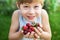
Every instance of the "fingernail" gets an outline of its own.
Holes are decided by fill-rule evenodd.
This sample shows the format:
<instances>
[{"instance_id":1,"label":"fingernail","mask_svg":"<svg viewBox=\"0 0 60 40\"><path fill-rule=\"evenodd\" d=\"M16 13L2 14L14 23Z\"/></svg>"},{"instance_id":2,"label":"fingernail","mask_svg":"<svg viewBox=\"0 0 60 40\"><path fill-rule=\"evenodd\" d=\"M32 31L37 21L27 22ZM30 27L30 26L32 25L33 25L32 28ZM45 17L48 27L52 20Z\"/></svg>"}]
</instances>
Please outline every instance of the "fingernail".
<instances>
[{"instance_id":1,"label":"fingernail","mask_svg":"<svg viewBox=\"0 0 60 40\"><path fill-rule=\"evenodd\" d=\"M30 32L27 33L30 34Z\"/></svg>"},{"instance_id":2,"label":"fingernail","mask_svg":"<svg viewBox=\"0 0 60 40\"><path fill-rule=\"evenodd\" d=\"M32 33L34 33L33 31Z\"/></svg>"},{"instance_id":3,"label":"fingernail","mask_svg":"<svg viewBox=\"0 0 60 40\"><path fill-rule=\"evenodd\" d=\"M23 33L23 29L21 32Z\"/></svg>"},{"instance_id":4,"label":"fingernail","mask_svg":"<svg viewBox=\"0 0 60 40\"><path fill-rule=\"evenodd\" d=\"M38 26L37 28L39 28Z\"/></svg>"},{"instance_id":5,"label":"fingernail","mask_svg":"<svg viewBox=\"0 0 60 40\"><path fill-rule=\"evenodd\" d=\"M39 39L39 36L38 37Z\"/></svg>"}]
</instances>

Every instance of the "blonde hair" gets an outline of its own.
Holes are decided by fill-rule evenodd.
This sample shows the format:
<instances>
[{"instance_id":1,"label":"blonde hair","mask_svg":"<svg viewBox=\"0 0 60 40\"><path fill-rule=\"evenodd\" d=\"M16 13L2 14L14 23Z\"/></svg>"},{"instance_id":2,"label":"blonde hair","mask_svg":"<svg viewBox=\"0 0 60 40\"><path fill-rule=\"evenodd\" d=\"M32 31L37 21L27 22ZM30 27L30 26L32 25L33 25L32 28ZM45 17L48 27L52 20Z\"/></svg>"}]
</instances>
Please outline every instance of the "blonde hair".
<instances>
[{"instance_id":1,"label":"blonde hair","mask_svg":"<svg viewBox=\"0 0 60 40\"><path fill-rule=\"evenodd\" d=\"M19 4L28 3L37 2L41 3L42 7L44 4L44 0L18 0L17 3L19 7L21 5Z\"/></svg>"}]
</instances>

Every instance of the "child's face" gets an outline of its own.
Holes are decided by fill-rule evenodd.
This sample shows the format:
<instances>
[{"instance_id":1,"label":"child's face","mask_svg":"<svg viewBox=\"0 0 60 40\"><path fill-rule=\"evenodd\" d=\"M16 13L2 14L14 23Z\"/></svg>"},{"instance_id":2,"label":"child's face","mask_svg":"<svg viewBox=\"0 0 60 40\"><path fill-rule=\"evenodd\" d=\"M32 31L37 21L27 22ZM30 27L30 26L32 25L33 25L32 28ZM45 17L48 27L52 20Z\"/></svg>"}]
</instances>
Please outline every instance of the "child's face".
<instances>
[{"instance_id":1,"label":"child's face","mask_svg":"<svg viewBox=\"0 0 60 40\"><path fill-rule=\"evenodd\" d=\"M23 17L29 21L34 21L34 19L38 17L39 16L40 16L42 8L42 5L39 3L32 3L28 4L30 3L24 3L26 4L21 4L20 7L20 9L22 12Z\"/></svg>"}]
</instances>

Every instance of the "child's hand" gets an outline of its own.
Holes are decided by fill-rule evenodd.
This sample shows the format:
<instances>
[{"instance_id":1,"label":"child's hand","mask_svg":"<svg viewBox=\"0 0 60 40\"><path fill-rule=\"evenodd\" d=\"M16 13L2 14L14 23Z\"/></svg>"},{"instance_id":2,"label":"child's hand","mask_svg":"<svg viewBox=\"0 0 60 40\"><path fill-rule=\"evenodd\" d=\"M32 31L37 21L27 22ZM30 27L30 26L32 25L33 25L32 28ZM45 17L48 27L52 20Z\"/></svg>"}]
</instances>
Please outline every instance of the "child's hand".
<instances>
[{"instance_id":1,"label":"child's hand","mask_svg":"<svg viewBox=\"0 0 60 40\"><path fill-rule=\"evenodd\" d=\"M33 29L35 29L35 39L40 38L38 39L50 40L51 40L51 38L50 34L51 36L50 32L46 31L43 31L43 29L39 27Z\"/></svg>"},{"instance_id":2,"label":"child's hand","mask_svg":"<svg viewBox=\"0 0 60 40\"><path fill-rule=\"evenodd\" d=\"M17 33L19 34L19 38L22 38L24 36L23 31L24 30L19 30Z\"/></svg>"},{"instance_id":3,"label":"child's hand","mask_svg":"<svg viewBox=\"0 0 60 40\"><path fill-rule=\"evenodd\" d=\"M36 33L32 31L31 33L29 32L25 35L23 35L27 38L34 38L34 33Z\"/></svg>"},{"instance_id":4,"label":"child's hand","mask_svg":"<svg viewBox=\"0 0 60 40\"><path fill-rule=\"evenodd\" d=\"M40 38L42 33L45 32L39 27L35 28L34 26L35 32L35 38Z\"/></svg>"}]
</instances>

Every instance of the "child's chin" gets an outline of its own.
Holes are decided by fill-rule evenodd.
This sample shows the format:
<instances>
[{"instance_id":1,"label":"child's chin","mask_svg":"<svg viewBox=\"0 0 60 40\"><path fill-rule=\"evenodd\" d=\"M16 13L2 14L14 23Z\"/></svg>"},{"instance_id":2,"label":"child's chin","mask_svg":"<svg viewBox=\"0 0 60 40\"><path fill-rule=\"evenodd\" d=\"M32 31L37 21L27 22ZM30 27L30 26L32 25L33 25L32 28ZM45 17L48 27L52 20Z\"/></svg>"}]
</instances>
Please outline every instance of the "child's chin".
<instances>
[{"instance_id":1,"label":"child's chin","mask_svg":"<svg viewBox=\"0 0 60 40\"><path fill-rule=\"evenodd\" d=\"M30 19L27 21L34 22L34 19L30 20L32 19Z\"/></svg>"},{"instance_id":2,"label":"child's chin","mask_svg":"<svg viewBox=\"0 0 60 40\"><path fill-rule=\"evenodd\" d=\"M27 20L31 22L35 22L36 17L31 19L28 18Z\"/></svg>"}]
</instances>

